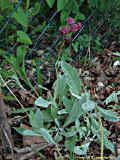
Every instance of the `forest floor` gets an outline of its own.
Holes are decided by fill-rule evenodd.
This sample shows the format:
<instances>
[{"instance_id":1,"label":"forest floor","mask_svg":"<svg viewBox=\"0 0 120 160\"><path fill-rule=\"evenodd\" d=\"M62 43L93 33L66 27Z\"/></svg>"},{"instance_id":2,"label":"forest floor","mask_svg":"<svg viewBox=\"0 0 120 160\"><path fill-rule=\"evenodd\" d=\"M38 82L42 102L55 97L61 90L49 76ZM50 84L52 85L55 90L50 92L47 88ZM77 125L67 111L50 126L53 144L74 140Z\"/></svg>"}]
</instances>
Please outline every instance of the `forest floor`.
<instances>
[{"instance_id":1,"label":"forest floor","mask_svg":"<svg viewBox=\"0 0 120 160\"><path fill-rule=\"evenodd\" d=\"M120 57L114 55L115 51L120 53L120 47L115 48L114 42L110 48L103 50L101 54L97 54L94 58L88 54L87 60L85 63L85 59L82 63L78 59L73 66L77 69L79 76L82 80L84 85L90 92L91 99L98 103L99 107L106 108L108 106L103 103L106 98L112 93L116 92L120 90L120 60L116 60ZM11 150L11 142L8 144L0 145L1 159L12 159L12 149L16 158L20 160L26 160L24 159L35 160L41 160L45 158L40 158L40 154L44 155L48 160L53 159L57 160L56 156L56 152L53 146L46 143L43 138L39 137L32 136L32 137L27 136L23 136L17 133L14 129L14 127L21 127L25 129L32 129L28 121L28 117L25 113L13 112L13 110L21 109L21 107L16 100L7 100L3 97L4 101L3 104L4 106L2 112L7 112L7 117L3 117L4 121L8 120L11 129L12 137L8 136L7 140L4 140L5 132L2 138L2 142L5 143L10 141L14 141L14 146ZM109 139L115 144L115 153L113 154L106 150L104 151L105 155L109 154L109 156L118 156L120 153L120 122L109 122L103 121L104 126L111 132ZM35 96L33 92L28 88L24 89L17 87L13 87L12 91L16 96L25 108L34 108ZM50 77L46 77L47 70L50 70L46 66L48 65L40 67L43 69L43 86L47 88L49 91L53 91L52 85L56 78L55 73L50 74ZM119 106L111 110L120 118L120 96L118 96L118 102L112 102L110 105ZM33 84L36 80L36 76L35 78L34 75L30 70L34 69L30 65L26 65L28 78L30 79ZM97 144L93 144L90 148L88 154L97 155L99 156L99 152L100 150ZM70 160L69 154L62 151L63 156L64 158ZM42 96L46 97L48 93L45 91ZM4 145L7 145L8 150L5 150ZM7 132L9 130L7 126L6 128ZM31 146L35 149L31 149L30 147ZM10 92L7 96L11 95ZM45 82L48 80L49 78L49 82ZM10 66L5 66L8 67Z\"/></svg>"}]
</instances>

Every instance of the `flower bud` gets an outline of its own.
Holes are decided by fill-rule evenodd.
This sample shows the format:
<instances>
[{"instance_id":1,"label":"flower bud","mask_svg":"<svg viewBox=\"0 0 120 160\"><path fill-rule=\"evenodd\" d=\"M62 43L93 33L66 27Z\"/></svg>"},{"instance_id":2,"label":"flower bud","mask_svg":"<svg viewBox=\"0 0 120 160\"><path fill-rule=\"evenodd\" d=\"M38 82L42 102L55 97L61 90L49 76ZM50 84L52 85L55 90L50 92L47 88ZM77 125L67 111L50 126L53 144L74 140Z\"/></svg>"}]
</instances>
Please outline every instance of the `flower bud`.
<instances>
[{"instance_id":1,"label":"flower bud","mask_svg":"<svg viewBox=\"0 0 120 160\"><path fill-rule=\"evenodd\" d=\"M71 32L75 32L74 33L78 31L78 25L76 24L72 24L71 27Z\"/></svg>"},{"instance_id":2,"label":"flower bud","mask_svg":"<svg viewBox=\"0 0 120 160\"><path fill-rule=\"evenodd\" d=\"M59 31L64 34L68 34L70 32L70 28L67 26L63 26L63 28Z\"/></svg>"},{"instance_id":3,"label":"flower bud","mask_svg":"<svg viewBox=\"0 0 120 160\"><path fill-rule=\"evenodd\" d=\"M67 19L67 24L71 25L74 24L74 19L71 17Z\"/></svg>"},{"instance_id":4,"label":"flower bud","mask_svg":"<svg viewBox=\"0 0 120 160\"><path fill-rule=\"evenodd\" d=\"M79 21L77 24L79 30L80 28L81 30L82 25Z\"/></svg>"}]
</instances>

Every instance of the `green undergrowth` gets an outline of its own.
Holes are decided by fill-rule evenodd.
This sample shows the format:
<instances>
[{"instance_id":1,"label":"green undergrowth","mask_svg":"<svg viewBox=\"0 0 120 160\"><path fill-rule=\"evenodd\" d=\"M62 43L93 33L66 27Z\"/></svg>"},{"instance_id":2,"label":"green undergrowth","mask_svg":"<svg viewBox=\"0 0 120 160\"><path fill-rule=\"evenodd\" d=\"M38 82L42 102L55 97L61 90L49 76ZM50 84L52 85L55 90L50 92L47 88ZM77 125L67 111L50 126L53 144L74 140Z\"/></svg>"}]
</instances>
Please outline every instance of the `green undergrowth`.
<instances>
[{"instance_id":1,"label":"green undergrowth","mask_svg":"<svg viewBox=\"0 0 120 160\"><path fill-rule=\"evenodd\" d=\"M100 147L100 155L104 157L104 150L107 149L113 153L115 152L113 143L109 139L110 131L105 128L103 124L103 121L117 122L120 119L112 112L111 107L114 108L114 105L109 108L109 104L106 109L101 108L95 101L91 100L90 95L88 91L84 89L82 82L78 76L77 70L67 63L61 60L60 65L61 71L62 72L58 71L57 79L53 85L54 94L49 91L46 99L41 96L35 100L35 104L37 107L37 111L28 111L29 118L29 122L32 127L32 130L29 130L21 128L14 128L17 132L25 136L41 136L50 144L55 145L56 149L60 147L61 141L64 145L63 149L58 149L58 153L61 158L64 159L64 156L61 155L60 150L66 152L66 151L70 153L70 155L86 156L89 152L89 146L93 143L97 143ZM117 96L120 92L112 94L106 99L104 103L108 104L113 101L117 101Z\"/></svg>"},{"instance_id":2,"label":"green undergrowth","mask_svg":"<svg viewBox=\"0 0 120 160\"><path fill-rule=\"evenodd\" d=\"M101 51L102 46L99 41L101 38L101 31L93 40L90 34L95 30L95 26L101 23L101 18L97 18L104 13L106 14L113 6L115 9L111 14L108 20L110 27L114 24L114 28L118 28L120 25L120 21L115 23L119 16L118 12L120 5L120 0L113 0L105 1L97 0L53 0L40 0L33 1L27 0L22 2L18 8L13 12L12 12L19 1L17 0L0 0L0 25L1 23L0 36L0 83L4 90L6 87L13 96L8 96L3 92L7 100L17 100L22 109L18 110L14 110L13 114L22 113L26 113L29 118L29 123L32 127L32 130L26 130L22 128L14 128L17 132L25 136L42 136L47 142L55 147L58 153L58 158L64 159L63 153L68 152L72 160L74 159L74 156L86 156L89 152L90 144L95 143L100 146L100 152L101 158L104 154L104 150L107 149L113 153L115 152L113 143L109 139L110 131L105 128L103 124L104 121L116 122L120 119L115 115L111 109L120 108L120 106L109 105L112 101L118 102L117 97L120 93L119 91L110 95L104 102L108 107L105 109L99 106L95 101L91 100L90 94L86 89L78 75L77 70L68 63L65 62L72 61L72 59L69 55L71 48L69 48L69 42L65 43L61 49L60 56L57 52L58 60L56 64L56 75L57 79L54 83L51 91L44 87L42 83L42 77L39 63L44 59L40 58L30 59L31 64L37 74L37 78L36 83L40 91L39 93L30 80L27 71L26 57L30 52L36 40L34 37L38 37L39 34L43 33L43 31L47 26L47 31L43 34L49 42L45 42L46 46L55 40L58 35L60 28L66 25L66 19L72 16L75 22L81 22L83 28L81 29L87 28L71 45L72 49L76 55L81 50L88 49L88 55L92 53L97 53ZM35 106L37 106L37 110L34 108L24 108L20 101L12 91L10 88L14 88L18 86L23 89L24 89L22 82L30 88L35 96ZM87 26L83 23L93 11L96 8L96 19ZM59 12L58 16L54 18L49 26L47 25L51 17L47 15L52 15L55 11ZM81 58L81 62L85 65L89 63L85 57ZM16 42L18 46L9 53L9 51ZM43 97L42 91L47 90L47 95L44 99ZM34 17L36 18L29 24L29 20ZM64 145L61 150L60 144ZM116 60L120 60L119 56ZM43 38L40 43L42 43Z\"/></svg>"}]
</instances>

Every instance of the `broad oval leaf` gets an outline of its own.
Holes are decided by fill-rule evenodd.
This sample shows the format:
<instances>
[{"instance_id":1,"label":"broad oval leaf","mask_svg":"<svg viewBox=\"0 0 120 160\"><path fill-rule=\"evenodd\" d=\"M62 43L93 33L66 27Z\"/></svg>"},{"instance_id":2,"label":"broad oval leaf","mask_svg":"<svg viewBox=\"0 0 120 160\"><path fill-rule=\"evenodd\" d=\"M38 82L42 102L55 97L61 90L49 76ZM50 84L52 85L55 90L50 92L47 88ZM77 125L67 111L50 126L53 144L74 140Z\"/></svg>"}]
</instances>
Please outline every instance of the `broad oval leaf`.
<instances>
[{"instance_id":1,"label":"broad oval leaf","mask_svg":"<svg viewBox=\"0 0 120 160\"><path fill-rule=\"evenodd\" d=\"M89 100L86 100L88 101L83 104L82 105L82 109L86 112L92 111L95 107L95 103L93 101Z\"/></svg>"},{"instance_id":2,"label":"broad oval leaf","mask_svg":"<svg viewBox=\"0 0 120 160\"><path fill-rule=\"evenodd\" d=\"M38 128L43 128L43 116L41 111L39 110L41 109L37 109L37 110L34 117L35 119L36 125L37 123Z\"/></svg>"},{"instance_id":3,"label":"broad oval leaf","mask_svg":"<svg viewBox=\"0 0 120 160\"><path fill-rule=\"evenodd\" d=\"M106 110L102 108L98 107L97 109L98 109L100 116L104 118L104 120L109 120L107 121L115 122L120 120L112 111L113 110Z\"/></svg>"},{"instance_id":4,"label":"broad oval leaf","mask_svg":"<svg viewBox=\"0 0 120 160\"><path fill-rule=\"evenodd\" d=\"M43 128L40 128L40 132L39 130L40 133L46 141L50 144L55 144L55 142L47 130Z\"/></svg>"},{"instance_id":5,"label":"broad oval leaf","mask_svg":"<svg viewBox=\"0 0 120 160\"><path fill-rule=\"evenodd\" d=\"M19 30L18 32L17 30L17 37L18 35L17 41L22 43L31 45L32 43L32 42L28 35L24 32Z\"/></svg>"},{"instance_id":6,"label":"broad oval leaf","mask_svg":"<svg viewBox=\"0 0 120 160\"><path fill-rule=\"evenodd\" d=\"M40 136L40 134L35 132L35 131L25 129L20 127L21 128L14 128L18 133L23 135L26 136Z\"/></svg>"},{"instance_id":7,"label":"broad oval leaf","mask_svg":"<svg viewBox=\"0 0 120 160\"><path fill-rule=\"evenodd\" d=\"M50 104L52 103L46 100L41 97L40 97L35 101L35 105L38 106L42 107L43 108L48 108L49 104Z\"/></svg>"},{"instance_id":8,"label":"broad oval leaf","mask_svg":"<svg viewBox=\"0 0 120 160\"><path fill-rule=\"evenodd\" d=\"M40 127L39 126L36 122L35 114L32 110L29 115L29 120L31 125L34 131L35 130L39 130Z\"/></svg>"},{"instance_id":9,"label":"broad oval leaf","mask_svg":"<svg viewBox=\"0 0 120 160\"><path fill-rule=\"evenodd\" d=\"M80 118L80 117L83 113L82 107L81 107L84 102L85 104L86 100L86 96L83 96L81 100L77 100L74 102L73 107L66 122L65 121L64 127L65 127L71 123L74 122L79 118Z\"/></svg>"},{"instance_id":10,"label":"broad oval leaf","mask_svg":"<svg viewBox=\"0 0 120 160\"><path fill-rule=\"evenodd\" d=\"M65 95L62 99L64 105L66 109L66 112L70 113L72 109L73 103L74 102L70 99L68 99Z\"/></svg>"},{"instance_id":11,"label":"broad oval leaf","mask_svg":"<svg viewBox=\"0 0 120 160\"><path fill-rule=\"evenodd\" d=\"M55 97L60 99L61 101L61 99L64 95L65 94L66 80L64 74L63 76L59 74L58 75L56 82L55 80L54 87L54 91L55 89L54 95Z\"/></svg>"},{"instance_id":12,"label":"broad oval leaf","mask_svg":"<svg viewBox=\"0 0 120 160\"><path fill-rule=\"evenodd\" d=\"M16 21L20 24L25 27L27 27L28 22L28 18L24 10L22 9L24 8L18 7L17 11L15 13L14 11L13 18L15 18Z\"/></svg>"},{"instance_id":13,"label":"broad oval leaf","mask_svg":"<svg viewBox=\"0 0 120 160\"><path fill-rule=\"evenodd\" d=\"M77 72L78 71L69 64L63 61L62 60L61 65L62 69L65 75L66 81L70 88L71 93L75 94L76 95L80 95L81 86L81 82L78 76Z\"/></svg>"},{"instance_id":14,"label":"broad oval leaf","mask_svg":"<svg viewBox=\"0 0 120 160\"><path fill-rule=\"evenodd\" d=\"M86 154L88 150L88 148L90 144L90 142L85 144L84 144L80 146L75 146L74 149L74 153L78 155L86 155Z\"/></svg>"}]
</instances>

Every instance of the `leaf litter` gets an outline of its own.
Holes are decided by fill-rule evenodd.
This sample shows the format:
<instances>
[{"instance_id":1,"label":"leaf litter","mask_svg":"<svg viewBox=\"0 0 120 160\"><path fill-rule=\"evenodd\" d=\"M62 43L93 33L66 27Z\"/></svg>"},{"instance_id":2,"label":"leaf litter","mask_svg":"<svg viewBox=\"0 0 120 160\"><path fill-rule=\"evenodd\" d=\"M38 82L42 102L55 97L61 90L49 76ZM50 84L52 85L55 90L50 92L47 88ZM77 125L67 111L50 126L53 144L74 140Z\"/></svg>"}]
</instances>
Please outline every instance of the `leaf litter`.
<instances>
[{"instance_id":1,"label":"leaf litter","mask_svg":"<svg viewBox=\"0 0 120 160\"><path fill-rule=\"evenodd\" d=\"M105 99L112 93L120 90L120 67L119 65L115 65L116 59L115 61L116 55L113 55L113 51L109 49L104 49L102 54L98 54L87 63L92 63L92 66L88 65L83 65L76 61L75 67L77 68L79 77L82 79L84 86L87 86L87 88L90 92L91 96L91 98L97 102L99 106L106 109L108 107L104 102ZM48 157L53 157L54 154L56 154L52 148L52 147L47 144L42 137L37 137L37 138L33 136L32 137L26 136L21 136L21 142L23 143L19 144L20 143L15 140L18 138L14 137L15 146L19 146L16 150L14 146L14 149L18 152L23 148L36 144L41 144L41 143L45 145L46 146L42 148L43 155L45 155ZM18 97L27 110L27 108L35 108L34 101L35 103L36 96L32 91L22 88L18 88L14 87L13 91ZM120 122L109 122L109 123L105 121L105 122L104 126L108 127L110 132L111 132L111 140L116 139L115 141L117 145L117 154L119 153L120 155L120 126ZM24 113L20 112L22 113L17 113L22 117L23 117L22 121L24 121L24 123L21 122L21 119L17 125L17 126L21 125L20 126L25 129L31 129L31 128L28 124L28 118L24 117ZM9 105L11 109L20 109L20 107L15 100L13 103L10 103L13 101L9 101ZM23 157L23 159L21 154L21 160L24 159L29 159L30 155L34 157L35 159L35 155L31 150L29 153L25 152ZM51 86L51 84L49 89L49 85L46 85L46 81L48 77L46 79L45 71L44 74L43 86L48 87L47 90L52 90ZM52 81L50 76L49 84L54 82L56 78L55 74L52 73L49 75L52 76ZM120 117L120 110L118 109L112 109L113 112L119 117ZM28 69L28 77L32 78L32 81L36 82L36 77L34 77L34 74L30 75ZM16 117L19 115L11 114L10 112L9 119L11 119ZM48 95L48 91L46 90L47 91L43 92L43 97L47 97ZM115 105L119 105L120 100L120 96L118 96L118 103L115 103ZM89 152L94 152L94 148L90 148ZM34 84L35 88L39 91L39 89L36 84ZM6 108L0 112L4 113L6 112ZM11 145L13 140L12 138L11 138L10 137ZM5 123L7 119L7 117L6 116L5 119ZM97 154L98 150L95 150L96 154ZM39 146L38 145L39 151L41 150ZM47 154L45 151L46 149L48 152ZM10 125L13 127L15 124ZM52 67L48 69L52 70ZM12 146L12 151L10 152L13 152L13 148ZM44 71L44 66L43 65L43 69ZM18 136L17 134L14 136Z\"/></svg>"}]
</instances>

